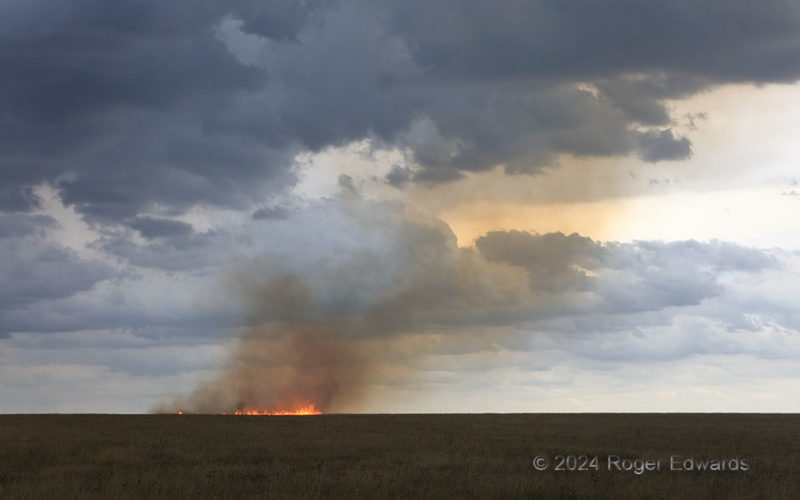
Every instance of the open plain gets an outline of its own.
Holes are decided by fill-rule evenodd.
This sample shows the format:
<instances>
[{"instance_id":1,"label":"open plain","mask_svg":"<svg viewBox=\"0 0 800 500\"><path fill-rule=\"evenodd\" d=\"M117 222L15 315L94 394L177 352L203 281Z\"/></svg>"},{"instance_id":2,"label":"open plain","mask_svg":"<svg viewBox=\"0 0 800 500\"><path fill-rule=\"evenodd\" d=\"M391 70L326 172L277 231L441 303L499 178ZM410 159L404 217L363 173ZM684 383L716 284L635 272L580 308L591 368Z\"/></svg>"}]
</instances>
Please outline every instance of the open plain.
<instances>
[{"instance_id":1,"label":"open plain","mask_svg":"<svg viewBox=\"0 0 800 500\"><path fill-rule=\"evenodd\" d=\"M212 415L0 415L0 497L12 499L51 498L71 499L180 498L588 498L597 499L630 498L654 499L691 498L769 499L796 498L800 488L800 415L719 414L432 414L424 415L329 415L296 417ZM671 470L670 457L675 455L682 468L689 457L696 463L738 463L739 470ZM660 470L619 470L617 465L633 465L637 461L662 460ZM564 469L588 468L584 470L554 470L561 460Z\"/></svg>"}]
</instances>

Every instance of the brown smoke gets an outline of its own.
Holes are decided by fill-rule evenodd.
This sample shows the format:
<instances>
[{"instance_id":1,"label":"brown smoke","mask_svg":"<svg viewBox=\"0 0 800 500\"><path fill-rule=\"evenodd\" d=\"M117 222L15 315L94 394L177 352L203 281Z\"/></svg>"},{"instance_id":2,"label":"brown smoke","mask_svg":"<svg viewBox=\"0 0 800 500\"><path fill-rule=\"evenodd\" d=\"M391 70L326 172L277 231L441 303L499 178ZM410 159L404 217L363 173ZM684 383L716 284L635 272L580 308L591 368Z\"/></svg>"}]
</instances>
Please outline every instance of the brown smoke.
<instances>
[{"instance_id":1,"label":"brown smoke","mask_svg":"<svg viewBox=\"0 0 800 500\"><path fill-rule=\"evenodd\" d=\"M217 378L196 388L191 394L171 404L158 407L156 412L174 412L225 413L240 410L276 410L297 408L312 403L322 411L335 411L350 407L361 395L362 381L368 370L368 357L359 350L359 342L352 338L352 327L345 321L316 317L311 292L297 276L285 274L259 284L251 277L238 276L238 291L249 304L252 325L244 328L242 337L238 340L235 354L230 363Z\"/></svg>"},{"instance_id":2,"label":"brown smoke","mask_svg":"<svg viewBox=\"0 0 800 500\"><path fill-rule=\"evenodd\" d=\"M196 389L187 399L179 403L180 409L205 413L232 412L236 410L277 410L297 408L311 403L324 412L345 408L361 395L357 392L365 367L350 341L337 338L336 326L294 323L283 327L251 327L239 342L238 352L232 365L217 379Z\"/></svg>"},{"instance_id":3,"label":"brown smoke","mask_svg":"<svg viewBox=\"0 0 800 500\"><path fill-rule=\"evenodd\" d=\"M247 317L234 355L218 377L199 386L187 396L155 410L217 413L241 410L288 410L313 403L322 412L359 411L371 389L381 385L413 384L419 364L429 352L490 353L512 335L514 322L529 320L546 309L557 309L560 292L579 293L583 282L569 263L586 261L584 253L595 251L591 241L560 234L550 237L520 233L510 244L532 254L530 263L495 251L492 241L504 245L498 233L477 248L459 248L449 227L434 218L418 218L395 206L367 204L350 214L357 224L346 230L357 234L356 226L369 231L384 231L392 236L370 247L360 246L344 256L323 254L317 266L289 269L288 263L270 258L241 263L237 271L230 274L226 288L246 305Z\"/></svg>"}]
</instances>

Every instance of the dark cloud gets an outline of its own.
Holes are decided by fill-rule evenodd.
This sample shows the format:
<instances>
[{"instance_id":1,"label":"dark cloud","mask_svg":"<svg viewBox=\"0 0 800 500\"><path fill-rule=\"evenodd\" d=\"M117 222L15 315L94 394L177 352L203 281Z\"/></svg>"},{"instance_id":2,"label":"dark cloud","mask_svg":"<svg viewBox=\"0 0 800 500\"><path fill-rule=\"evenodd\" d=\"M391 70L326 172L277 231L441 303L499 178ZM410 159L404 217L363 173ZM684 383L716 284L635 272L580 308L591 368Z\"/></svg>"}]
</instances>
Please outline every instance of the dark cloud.
<instances>
[{"instance_id":1,"label":"dark cloud","mask_svg":"<svg viewBox=\"0 0 800 500\"><path fill-rule=\"evenodd\" d=\"M150 240L162 237L188 235L192 233L193 229L192 225L181 221L148 217L138 217L128 222L128 226L139 232L143 238Z\"/></svg>"},{"instance_id":2,"label":"dark cloud","mask_svg":"<svg viewBox=\"0 0 800 500\"><path fill-rule=\"evenodd\" d=\"M29 211L40 207L40 201L33 192L32 186L20 185L7 185L0 187L0 210L7 211ZM0 176L4 174L0 172Z\"/></svg>"},{"instance_id":3,"label":"dark cloud","mask_svg":"<svg viewBox=\"0 0 800 500\"><path fill-rule=\"evenodd\" d=\"M767 1L758 7L745 3L681 0L659 4L626 0L608 2L547 0L524 2L509 0L487 3L476 0L429 3L418 0L405 2L386 2L391 6L393 27L409 39L415 59L432 70L448 76L494 78L547 75L562 78L591 78L613 74L647 72L654 69L731 81L794 80L798 75L798 66L784 64L799 48L791 42L797 34L800 11L796 3L789 0Z\"/></svg>"},{"instance_id":4,"label":"dark cloud","mask_svg":"<svg viewBox=\"0 0 800 500\"><path fill-rule=\"evenodd\" d=\"M647 161L652 162L657 162L665 160L677 160L686 159L691 156L691 142L685 137L675 137L670 129L666 129L659 131L652 131L639 134L638 139L640 151L640 156Z\"/></svg>"},{"instance_id":5,"label":"dark cloud","mask_svg":"<svg viewBox=\"0 0 800 500\"><path fill-rule=\"evenodd\" d=\"M289 209L284 207L278 206L271 207L263 207L256 210L252 215L252 219L255 220L284 219L290 216L291 213Z\"/></svg>"},{"instance_id":6,"label":"dark cloud","mask_svg":"<svg viewBox=\"0 0 800 500\"><path fill-rule=\"evenodd\" d=\"M64 200L95 220L118 221L137 216L147 207L164 206L179 212L197 204L251 209L255 202L296 182L291 166L294 154L373 136L381 145L410 147L418 168L410 177L422 182L445 182L463 173L502 165L510 173L535 172L562 153L586 156L639 155L645 162L688 158L691 150L690 138L674 136L665 100L681 98L717 84L733 82L791 82L800 76L800 13L796 2L776 0L755 4L718 1L635 2L477 1L407 2L358 0L193 2L125 2L113 6L98 0L71 2L14 0L2 4L0 100L3 107L0 165L0 207L22 211L37 206L30 187L43 181L57 185ZM406 174L398 169L389 181L400 186ZM246 43L251 49L248 63L237 51Z\"/></svg>"},{"instance_id":7,"label":"dark cloud","mask_svg":"<svg viewBox=\"0 0 800 500\"><path fill-rule=\"evenodd\" d=\"M648 74L623 74L619 76L598 79L594 83L600 96L622 112L632 121L645 126L662 126L669 125L673 120L663 100L680 98L698 91L712 84L710 78L694 75L678 74L655 71ZM700 112L696 118L700 118L704 114Z\"/></svg>"},{"instance_id":8,"label":"dark cloud","mask_svg":"<svg viewBox=\"0 0 800 500\"><path fill-rule=\"evenodd\" d=\"M42 237L45 232L58 226L57 221L50 216L42 215L8 214L0 214L0 238L17 238L37 234Z\"/></svg>"},{"instance_id":9,"label":"dark cloud","mask_svg":"<svg viewBox=\"0 0 800 500\"><path fill-rule=\"evenodd\" d=\"M297 35L310 24L323 22L325 11L335 7L337 0L274 0L267 2L251 0L247 2L240 2L241 5L236 12L243 21L243 27L245 31L275 40L297 42Z\"/></svg>"},{"instance_id":10,"label":"dark cloud","mask_svg":"<svg viewBox=\"0 0 800 500\"><path fill-rule=\"evenodd\" d=\"M129 331L134 336L169 343L180 337L193 345L226 335L226 328L241 325L243 316L240 306L231 303L217 274L211 273L208 268L219 263L220 258L210 247L201 252L195 248L180 252L163 244L158 246L138 248L133 241L121 246L127 253L120 255L115 268L98 261L78 258L71 252L56 245L43 245L40 251L35 245L25 244L15 256L0 239L0 249L5 257L13 257L23 268L15 272L7 264L2 271L10 276L0 289L0 336L21 332L42 333L61 333L93 331L97 337L106 337L111 343L120 330ZM57 336L42 342L58 346Z\"/></svg>"},{"instance_id":11,"label":"dark cloud","mask_svg":"<svg viewBox=\"0 0 800 500\"><path fill-rule=\"evenodd\" d=\"M0 166L9 194L4 197L10 204L25 205L17 193L33 184L48 181L59 187L63 200L98 220L116 220L136 215L142 207L154 204L180 209L199 203L234 206L292 182L285 143L275 152L265 143L249 142L240 130L231 131L226 124L213 123L246 94L263 87L267 80L264 70L239 64L215 35L214 28L227 13L210 3L175 2L166 7L159 2L127 2L111 9L106 2L86 0L67 5L48 1L4 3L1 64L5 69L0 84L4 108Z\"/></svg>"},{"instance_id":12,"label":"dark cloud","mask_svg":"<svg viewBox=\"0 0 800 500\"><path fill-rule=\"evenodd\" d=\"M532 289L560 293L576 290L589 291L596 295L595 312L628 312L661 309L665 307L695 305L720 293L722 288L718 281L721 272L757 272L778 265L775 260L760 250L717 241L706 243L687 241L666 243L654 241L623 244L617 243L602 244L577 234L565 235L561 233L535 234L520 231L498 232L489 233L476 241L477 250L489 260L524 267L527 271Z\"/></svg>"},{"instance_id":13,"label":"dark cloud","mask_svg":"<svg viewBox=\"0 0 800 500\"><path fill-rule=\"evenodd\" d=\"M555 291L564 291L572 289L586 289L590 282L585 270L599 268L606 259L607 249L598 243L574 233L567 236L561 233L551 233L542 235L519 231L494 231L477 239L475 245L479 252L490 261L503 262L523 267L528 271L531 287L538 290Z\"/></svg>"},{"instance_id":14,"label":"dark cloud","mask_svg":"<svg viewBox=\"0 0 800 500\"><path fill-rule=\"evenodd\" d=\"M209 267L214 267L225 261L230 250L230 242L222 232L210 231L202 233L193 233L189 224L183 225L163 224L146 225L146 233L141 233L148 241L142 245L136 243L129 233L116 231L107 233L92 243L92 247L112 256L122 259L133 266L171 271L183 271L201 273L207 272ZM178 221L158 221L162 222L175 222L179 224L186 224Z\"/></svg>"},{"instance_id":15,"label":"dark cloud","mask_svg":"<svg viewBox=\"0 0 800 500\"><path fill-rule=\"evenodd\" d=\"M386 181L391 185L395 187L402 187L411 180L412 171L407 167L403 167L399 165L393 165L390 171L386 176Z\"/></svg>"},{"instance_id":16,"label":"dark cloud","mask_svg":"<svg viewBox=\"0 0 800 500\"><path fill-rule=\"evenodd\" d=\"M18 220L16 226L4 223L3 228L11 230L6 232L6 237L0 238L0 275L4 276L0 283L0 318L5 318L5 313L32 304L44 301L69 297L77 293L91 289L95 284L114 275L113 269L100 262L80 258L71 250L37 236L38 227L24 226L32 221L22 222ZM4 319L0 319L5 324L0 333L5 333L8 326Z\"/></svg>"},{"instance_id":17,"label":"dark cloud","mask_svg":"<svg viewBox=\"0 0 800 500\"><path fill-rule=\"evenodd\" d=\"M351 175L341 174L338 178L338 186L339 186L341 195L350 198L358 198L361 196L359 188L355 184Z\"/></svg>"}]
</instances>

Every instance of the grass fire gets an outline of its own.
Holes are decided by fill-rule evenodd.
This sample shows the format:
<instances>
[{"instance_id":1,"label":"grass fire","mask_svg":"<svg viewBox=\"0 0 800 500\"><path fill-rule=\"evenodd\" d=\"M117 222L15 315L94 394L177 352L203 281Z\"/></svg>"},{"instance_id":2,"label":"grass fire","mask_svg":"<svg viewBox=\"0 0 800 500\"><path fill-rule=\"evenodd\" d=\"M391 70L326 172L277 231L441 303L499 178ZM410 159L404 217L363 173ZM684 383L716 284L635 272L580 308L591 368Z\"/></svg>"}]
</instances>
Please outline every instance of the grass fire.
<instances>
[{"instance_id":1,"label":"grass fire","mask_svg":"<svg viewBox=\"0 0 800 500\"><path fill-rule=\"evenodd\" d=\"M316 408L313 403L304 406L289 410L274 410L252 409L239 409L232 413L223 413L223 415L269 416L293 416L316 415L320 415L323 413Z\"/></svg>"},{"instance_id":2,"label":"grass fire","mask_svg":"<svg viewBox=\"0 0 800 500\"><path fill-rule=\"evenodd\" d=\"M324 413L317 409L315 405L312 403L289 410L282 409L280 410L254 409L238 409L232 412L222 412L221 415L232 415L255 416L296 416L321 415ZM177 415L184 415L183 411L179 410ZM195 412L195 414L199 414L199 412Z\"/></svg>"}]
</instances>

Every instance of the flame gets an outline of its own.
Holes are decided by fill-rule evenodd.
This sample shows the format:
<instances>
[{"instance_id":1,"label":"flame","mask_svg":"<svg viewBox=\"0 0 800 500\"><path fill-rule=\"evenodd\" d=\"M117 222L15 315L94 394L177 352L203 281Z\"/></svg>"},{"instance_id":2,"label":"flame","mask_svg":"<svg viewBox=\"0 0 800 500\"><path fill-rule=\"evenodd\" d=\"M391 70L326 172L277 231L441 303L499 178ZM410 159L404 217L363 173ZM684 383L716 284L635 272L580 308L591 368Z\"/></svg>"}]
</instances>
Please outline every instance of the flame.
<instances>
[{"instance_id":1,"label":"flame","mask_svg":"<svg viewBox=\"0 0 800 500\"><path fill-rule=\"evenodd\" d=\"M225 413L223 414L246 415L270 415L274 416L281 415L319 415L323 413L317 409L313 403L296 408L292 410L245 410L239 409L232 413Z\"/></svg>"},{"instance_id":2,"label":"flame","mask_svg":"<svg viewBox=\"0 0 800 500\"><path fill-rule=\"evenodd\" d=\"M276 416L289 416L312 415L320 415L324 413L316 408L315 404L311 403L304 406L298 407L292 410L267 410L247 409L249 410L238 409L234 412L223 412L222 415L253 415ZM184 412L180 410L176 413L181 416Z\"/></svg>"}]
</instances>

